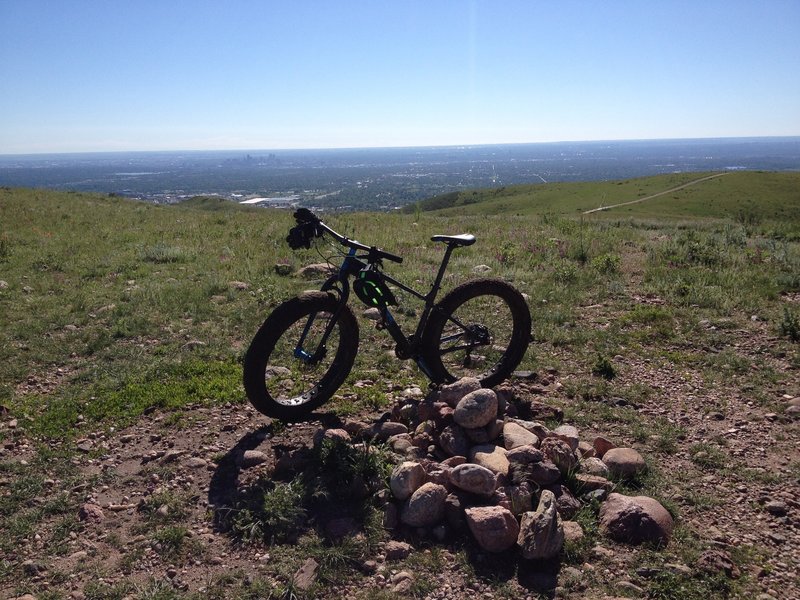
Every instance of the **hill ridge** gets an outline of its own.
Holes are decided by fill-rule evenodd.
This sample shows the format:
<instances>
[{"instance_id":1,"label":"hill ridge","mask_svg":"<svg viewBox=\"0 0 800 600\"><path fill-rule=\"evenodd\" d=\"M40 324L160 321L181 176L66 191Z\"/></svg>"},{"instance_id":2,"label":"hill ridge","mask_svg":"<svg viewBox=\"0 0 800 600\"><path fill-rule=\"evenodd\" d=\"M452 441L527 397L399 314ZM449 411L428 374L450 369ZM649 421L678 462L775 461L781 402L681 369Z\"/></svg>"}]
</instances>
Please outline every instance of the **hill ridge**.
<instances>
[{"instance_id":1,"label":"hill ridge","mask_svg":"<svg viewBox=\"0 0 800 600\"><path fill-rule=\"evenodd\" d=\"M530 184L491 189L465 190L436 196L407 208L405 212L424 213L442 216L482 215L487 216L508 214L521 215L552 214L575 215L592 215L597 218L627 216L638 218L731 218L744 211L750 211L757 202L759 213L763 219L795 220L800 217L800 172L749 171L745 172L730 172L683 173L599 182L581 182ZM626 212L595 210L606 205L606 197L615 198L614 207L624 207ZM650 198L653 202L641 202Z\"/></svg>"}]
</instances>

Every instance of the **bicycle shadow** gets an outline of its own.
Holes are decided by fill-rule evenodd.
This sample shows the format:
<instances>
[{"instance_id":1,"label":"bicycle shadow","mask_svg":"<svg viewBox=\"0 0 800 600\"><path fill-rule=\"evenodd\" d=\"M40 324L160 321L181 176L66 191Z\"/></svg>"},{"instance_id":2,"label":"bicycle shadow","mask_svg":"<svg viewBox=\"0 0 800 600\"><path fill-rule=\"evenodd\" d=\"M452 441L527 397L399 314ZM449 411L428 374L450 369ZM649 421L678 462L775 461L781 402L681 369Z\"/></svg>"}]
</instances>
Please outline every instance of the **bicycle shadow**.
<instances>
[{"instance_id":1,"label":"bicycle shadow","mask_svg":"<svg viewBox=\"0 0 800 600\"><path fill-rule=\"evenodd\" d=\"M243 470L243 457L248 450L255 450L266 441L273 439L276 433L275 421L270 421L241 437L225 454L218 462L210 480L207 497L208 506L214 512L214 526L216 531L224 531L228 529L228 517L237 507L245 496L247 491L238 483ZM323 428L335 428L343 426L339 417L330 413L312 413L308 422L317 422Z\"/></svg>"},{"instance_id":2,"label":"bicycle shadow","mask_svg":"<svg viewBox=\"0 0 800 600\"><path fill-rule=\"evenodd\" d=\"M226 521L229 515L235 508L239 500L240 492L238 485L239 477L242 469L241 462L245 452L249 450L254 450L262 444L273 432L273 424L269 423L244 435L219 461L210 481L208 493L208 505L213 511L214 517L213 521L215 530L220 531L227 529Z\"/></svg>"}]
</instances>

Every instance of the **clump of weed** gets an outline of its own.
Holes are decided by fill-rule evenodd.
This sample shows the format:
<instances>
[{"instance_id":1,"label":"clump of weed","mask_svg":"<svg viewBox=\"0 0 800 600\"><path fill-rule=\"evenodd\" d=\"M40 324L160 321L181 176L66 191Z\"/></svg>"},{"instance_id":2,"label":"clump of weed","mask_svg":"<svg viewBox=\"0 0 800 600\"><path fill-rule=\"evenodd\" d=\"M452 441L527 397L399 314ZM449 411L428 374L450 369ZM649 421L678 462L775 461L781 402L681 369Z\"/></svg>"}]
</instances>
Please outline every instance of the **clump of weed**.
<instances>
[{"instance_id":1,"label":"clump of weed","mask_svg":"<svg viewBox=\"0 0 800 600\"><path fill-rule=\"evenodd\" d=\"M715 470L724 467L726 460L726 456L724 452L716 446L708 443L698 443L689 448L690 457L693 462L702 468Z\"/></svg>"},{"instance_id":2,"label":"clump of weed","mask_svg":"<svg viewBox=\"0 0 800 600\"><path fill-rule=\"evenodd\" d=\"M598 354L591 371L594 376L601 377L609 381L615 379L617 372L611 361L605 356L601 354Z\"/></svg>"},{"instance_id":3,"label":"clump of weed","mask_svg":"<svg viewBox=\"0 0 800 600\"><path fill-rule=\"evenodd\" d=\"M174 559L185 556L189 554L195 555L198 549L196 543L192 544L192 540L188 536L188 530L185 526L170 525L156 531L153 535L156 550L165 558Z\"/></svg>"},{"instance_id":4,"label":"clump of weed","mask_svg":"<svg viewBox=\"0 0 800 600\"><path fill-rule=\"evenodd\" d=\"M657 251L663 261L669 265L682 267L697 266L713 267L723 263L724 253L717 238L709 235L704 235L694 230L688 230L683 232L675 239Z\"/></svg>"},{"instance_id":5,"label":"clump of weed","mask_svg":"<svg viewBox=\"0 0 800 600\"><path fill-rule=\"evenodd\" d=\"M257 486L254 490L253 498L245 505L235 512L230 524L234 535L243 541L267 540L271 543L284 541L293 537L297 529L306 519L306 509L302 506L307 493L300 480L291 482L276 482L271 486Z\"/></svg>"},{"instance_id":6,"label":"clump of weed","mask_svg":"<svg viewBox=\"0 0 800 600\"><path fill-rule=\"evenodd\" d=\"M181 248L161 243L141 249L140 254L141 260L158 264L171 263L180 263L187 262L189 258L188 253Z\"/></svg>"},{"instance_id":7,"label":"clump of weed","mask_svg":"<svg viewBox=\"0 0 800 600\"><path fill-rule=\"evenodd\" d=\"M519 251L517 244L510 241L505 241L502 245L498 251L497 250L496 258L499 263L505 265L513 264L517 259Z\"/></svg>"},{"instance_id":8,"label":"clump of weed","mask_svg":"<svg viewBox=\"0 0 800 600\"><path fill-rule=\"evenodd\" d=\"M588 559L599 535L598 515L600 502L596 499L584 504L575 515L572 520L577 522L582 528L584 535L577 541L566 541L563 549L565 562L569 564L582 564ZM570 488L574 491L581 491L576 488Z\"/></svg>"},{"instance_id":9,"label":"clump of weed","mask_svg":"<svg viewBox=\"0 0 800 600\"><path fill-rule=\"evenodd\" d=\"M360 446L355 446L347 442L336 440L324 440L314 452L312 476L316 493L327 496L332 495L339 498L348 498L359 494L359 488L373 490L379 489L387 484L391 469L388 454L382 447L367 444Z\"/></svg>"},{"instance_id":10,"label":"clump of weed","mask_svg":"<svg viewBox=\"0 0 800 600\"><path fill-rule=\"evenodd\" d=\"M122 600L122 598L129 597L133 589L133 585L127 581L123 581L118 583L110 584L92 579L86 583L83 591L84 597L88 600Z\"/></svg>"},{"instance_id":11,"label":"clump of weed","mask_svg":"<svg viewBox=\"0 0 800 600\"><path fill-rule=\"evenodd\" d=\"M784 307L783 314L783 318L779 326L779 332L782 337L785 337L794 342L800 341L800 317L792 311L790 311L788 307Z\"/></svg>"},{"instance_id":12,"label":"clump of weed","mask_svg":"<svg viewBox=\"0 0 800 600\"><path fill-rule=\"evenodd\" d=\"M177 600L181 597L181 593L167 580L151 578L146 584L139 585L135 585L135 597L144 600Z\"/></svg>"},{"instance_id":13,"label":"clump of weed","mask_svg":"<svg viewBox=\"0 0 800 600\"><path fill-rule=\"evenodd\" d=\"M11 254L11 246L10 242L7 237L4 235L0 237L0 262L7 262Z\"/></svg>"},{"instance_id":14,"label":"clump of weed","mask_svg":"<svg viewBox=\"0 0 800 600\"><path fill-rule=\"evenodd\" d=\"M591 267L599 273L603 275L614 275L620 272L621 259L618 255L612 254L602 254L591 260Z\"/></svg>"},{"instance_id":15,"label":"clump of weed","mask_svg":"<svg viewBox=\"0 0 800 600\"><path fill-rule=\"evenodd\" d=\"M563 284L567 284L574 283L578 277L578 271L576 267L573 263L566 262L562 262L557 265L553 273L553 277L556 282Z\"/></svg>"},{"instance_id":16,"label":"clump of weed","mask_svg":"<svg viewBox=\"0 0 800 600\"><path fill-rule=\"evenodd\" d=\"M366 526L370 513L367 500L373 492L387 485L391 467L387 451L381 447L367 444L356 446L344 441L325 439L309 453L307 465L292 481L286 482L264 479L249 487L238 504L223 519L235 537L244 542L264 541L271 543L296 540L304 531L317 525L316 517L324 514L333 502L341 503L344 511L361 520Z\"/></svg>"},{"instance_id":17,"label":"clump of weed","mask_svg":"<svg viewBox=\"0 0 800 600\"><path fill-rule=\"evenodd\" d=\"M187 515L186 500L177 495L173 491L166 490L154 494L146 498L139 507L139 511L143 514L148 521L164 523L182 520Z\"/></svg>"},{"instance_id":18,"label":"clump of weed","mask_svg":"<svg viewBox=\"0 0 800 600\"><path fill-rule=\"evenodd\" d=\"M728 597L731 592L732 585L730 580L726 578L724 574L714 576L703 574L696 576L671 571L665 569L658 572L649 582L647 593L647 597L660 600L703 600L714 597Z\"/></svg>"}]
</instances>

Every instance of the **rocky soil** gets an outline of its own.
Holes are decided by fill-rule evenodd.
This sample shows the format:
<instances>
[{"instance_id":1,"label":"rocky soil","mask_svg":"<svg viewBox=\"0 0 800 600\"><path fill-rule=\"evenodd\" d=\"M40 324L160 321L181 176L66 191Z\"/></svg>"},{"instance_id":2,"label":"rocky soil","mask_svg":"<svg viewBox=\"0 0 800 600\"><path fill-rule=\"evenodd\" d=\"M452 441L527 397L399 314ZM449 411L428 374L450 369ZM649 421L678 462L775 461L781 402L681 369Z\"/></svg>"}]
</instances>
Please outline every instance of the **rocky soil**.
<instances>
[{"instance_id":1,"label":"rocky soil","mask_svg":"<svg viewBox=\"0 0 800 600\"><path fill-rule=\"evenodd\" d=\"M732 582L734 591L761 599L800 598L800 500L797 390L785 390L767 406L723 385L711 389L696 375L662 362L620 358L628 378L646 384L653 392L637 402L620 398L597 398L597 410L626 403L651 432L635 435L630 421L595 418L593 402L582 402L577 412L565 391L570 379L552 368L511 380L492 400L486 392L427 397L417 388L393 391L393 410L341 421L332 417L296 425L273 424L247 405L193 408L178 419L155 411L125 430L92 434L75 442L73 463L78 475L48 474L34 505L64 496L71 510L65 517L42 518L15 555L5 555L0 596L88 598L117 597L183 597L215 591L219 597L243 596L258 581L267 581L301 597L399 597L405 595L430 598L534 598L540 595L581 598L649 597L659 581L692 581L705 573ZM258 478L292 475L292 457L312 446L321 429L344 432L356 444L367 432L387 441L410 476L393 475L391 489L378 494L386 533L375 554L359 564L343 564L347 576L331 581L320 579L317 561L291 552L291 545L240 544L220 524L223 516ZM640 474L645 462L651 476L648 484L675 515L674 530L647 535L660 549L634 538L643 525L616 535L600 510L600 528L577 560L563 560L563 539L577 541L584 532L570 520L593 492L601 503L619 486L623 497L637 495L624 481ZM34 444L23 435L10 435L2 449L2 461L25 464L35 460ZM563 478L579 463L581 475L606 482L570 495ZM544 512L560 540L536 543L532 524ZM527 492L517 473L534 463L551 472ZM408 507L422 488L441 505L432 516ZM632 449L619 462L605 459L609 446ZM3 473L0 492L8 497L13 475ZM580 423L557 422L566 407ZM676 438L666 441L664 424L675 425ZM181 553L172 552L175 532L180 527ZM1 425L13 434L19 424L7 418ZM344 524L343 535L359 535Z\"/></svg>"}]
</instances>

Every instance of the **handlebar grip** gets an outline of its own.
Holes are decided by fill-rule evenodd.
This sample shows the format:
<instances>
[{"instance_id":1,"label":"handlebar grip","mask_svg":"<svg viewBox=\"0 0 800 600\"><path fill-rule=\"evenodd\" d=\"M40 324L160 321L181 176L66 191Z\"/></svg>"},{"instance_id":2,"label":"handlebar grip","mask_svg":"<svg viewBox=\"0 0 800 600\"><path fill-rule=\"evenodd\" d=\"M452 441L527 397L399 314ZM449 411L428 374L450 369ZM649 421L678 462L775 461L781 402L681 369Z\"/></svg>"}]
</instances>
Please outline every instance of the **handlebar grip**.
<instances>
[{"instance_id":1,"label":"handlebar grip","mask_svg":"<svg viewBox=\"0 0 800 600\"><path fill-rule=\"evenodd\" d=\"M382 250L377 251L381 254L382 258L398 263L402 263L403 262L403 258L399 256L386 252Z\"/></svg>"}]
</instances>

